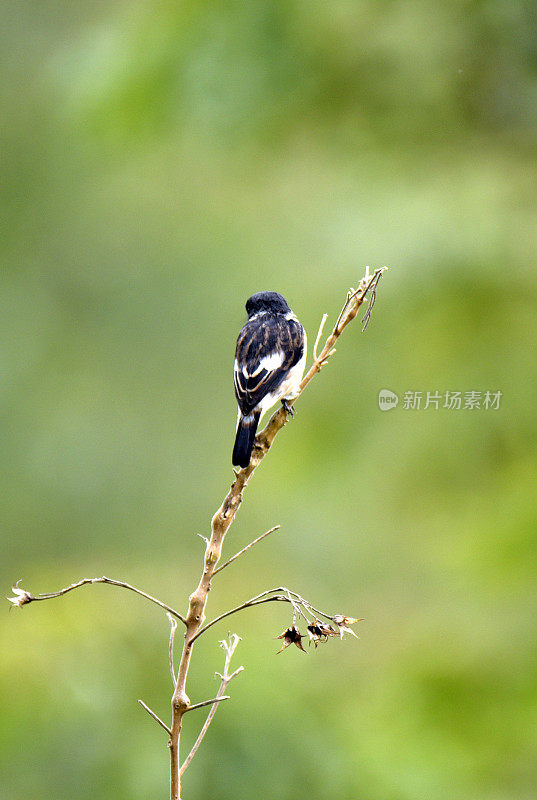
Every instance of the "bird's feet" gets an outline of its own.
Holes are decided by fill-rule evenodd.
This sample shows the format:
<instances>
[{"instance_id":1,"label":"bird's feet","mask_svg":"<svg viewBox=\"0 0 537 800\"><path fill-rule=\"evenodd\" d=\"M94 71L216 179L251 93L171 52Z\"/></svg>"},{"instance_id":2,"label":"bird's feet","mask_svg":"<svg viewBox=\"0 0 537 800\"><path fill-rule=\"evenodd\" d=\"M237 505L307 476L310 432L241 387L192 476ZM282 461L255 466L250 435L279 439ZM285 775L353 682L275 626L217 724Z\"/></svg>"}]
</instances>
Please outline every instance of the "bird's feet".
<instances>
[{"instance_id":1,"label":"bird's feet","mask_svg":"<svg viewBox=\"0 0 537 800\"><path fill-rule=\"evenodd\" d=\"M293 418L295 414L295 410L293 406L289 405L288 401L286 399L282 399L281 402L283 407L288 414Z\"/></svg>"}]
</instances>

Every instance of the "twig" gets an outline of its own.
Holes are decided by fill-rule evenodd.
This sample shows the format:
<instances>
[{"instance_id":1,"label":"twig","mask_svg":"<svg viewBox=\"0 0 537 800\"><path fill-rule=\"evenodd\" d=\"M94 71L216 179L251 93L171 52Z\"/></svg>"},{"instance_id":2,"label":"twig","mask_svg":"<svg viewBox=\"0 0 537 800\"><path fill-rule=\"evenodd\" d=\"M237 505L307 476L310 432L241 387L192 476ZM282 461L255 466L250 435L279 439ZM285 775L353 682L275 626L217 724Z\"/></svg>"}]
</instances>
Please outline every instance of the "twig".
<instances>
[{"instance_id":1,"label":"twig","mask_svg":"<svg viewBox=\"0 0 537 800\"><path fill-rule=\"evenodd\" d=\"M361 321L363 322L362 332L364 332L368 326L376 299L378 284L382 276L383 272L378 272L376 279L372 281L371 286L371 294L367 311Z\"/></svg>"},{"instance_id":2,"label":"twig","mask_svg":"<svg viewBox=\"0 0 537 800\"><path fill-rule=\"evenodd\" d=\"M41 593L35 596L32 596L32 600L41 601L56 598L64 595L71 591L86 585L101 583L116 586L127 589L147 599L160 607L178 619L186 625L186 619L181 614L171 607L156 598L125 582L115 580L103 576L99 578L83 579L62 589L57 592L49 593Z\"/></svg>"},{"instance_id":3,"label":"twig","mask_svg":"<svg viewBox=\"0 0 537 800\"><path fill-rule=\"evenodd\" d=\"M220 615L212 620L200 629L191 640L191 644L208 629L223 619L232 615L242 610L261 604L274 601L286 602L291 603L292 601L288 597L281 595L277 595L261 599L254 598Z\"/></svg>"},{"instance_id":4,"label":"twig","mask_svg":"<svg viewBox=\"0 0 537 800\"><path fill-rule=\"evenodd\" d=\"M315 615L320 616L332 621L335 615L327 614L314 607L311 603L303 598L297 593L290 590L285 587L278 587L263 592L228 611L226 611L203 626L191 640L191 644L200 636L215 624L228 617L242 610L256 606L268 602L288 602L293 608L295 618L299 613L309 624L309 620L303 612L300 606L309 611L312 616ZM282 592L286 594L279 594Z\"/></svg>"},{"instance_id":5,"label":"twig","mask_svg":"<svg viewBox=\"0 0 537 800\"><path fill-rule=\"evenodd\" d=\"M383 267L375 270L371 277L367 271L358 288L349 290L345 302L332 331L326 340L321 352L316 358L301 382L296 400L301 395L305 388L326 363L335 351L334 345L347 325L355 318L368 293L372 287L376 287L381 276L386 271L387 267ZM279 415L284 416L279 409L273 416L260 436L266 433L273 425L276 429L271 438L271 443L278 430L283 426L285 419L278 426L275 417Z\"/></svg>"},{"instance_id":6,"label":"twig","mask_svg":"<svg viewBox=\"0 0 537 800\"><path fill-rule=\"evenodd\" d=\"M317 360L317 349L324 327L326 321L328 317L328 313L324 313L322 318L314 345L313 350L313 356L314 360Z\"/></svg>"},{"instance_id":7,"label":"twig","mask_svg":"<svg viewBox=\"0 0 537 800\"><path fill-rule=\"evenodd\" d=\"M348 292L346 301L339 315L333 331L337 338L350 321L355 317L359 307L365 300L370 290L375 291L382 274L389 268L385 267L377 268L371 277L369 273L369 267L366 267L366 274L361 280L358 289L352 289Z\"/></svg>"},{"instance_id":8,"label":"twig","mask_svg":"<svg viewBox=\"0 0 537 800\"><path fill-rule=\"evenodd\" d=\"M308 602L303 600L302 599L302 603L310 612L314 612L316 615L321 616L329 620L333 620L333 615L329 615L317 609Z\"/></svg>"},{"instance_id":9,"label":"twig","mask_svg":"<svg viewBox=\"0 0 537 800\"><path fill-rule=\"evenodd\" d=\"M187 710L189 712L194 710L226 700L230 700L230 696L218 696L210 700L200 702L189 706Z\"/></svg>"},{"instance_id":10,"label":"twig","mask_svg":"<svg viewBox=\"0 0 537 800\"><path fill-rule=\"evenodd\" d=\"M169 611L167 614L170 625L169 650L169 665L171 673L173 684L175 688L176 680L176 676L174 666L174 643L175 633L177 628L177 624L176 620L172 617Z\"/></svg>"},{"instance_id":11,"label":"twig","mask_svg":"<svg viewBox=\"0 0 537 800\"><path fill-rule=\"evenodd\" d=\"M286 592L289 602L293 608L293 625L295 625L298 614L299 615L303 616L307 623L309 623L308 619L303 612L298 604L292 599L291 594L288 589Z\"/></svg>"},{"instance_id":12,"label":"twig","mask_svg":"<svg viewBox=\"0 0 537 800\"><path fill-rule=\"evenodd\" d=\"M139 698L138 702L157 723L171 736L171 731L169 727L161 720L155 712L151 709Z\"/></svg>"},{"instance_id":13,"label":"twig","mask_svg":"<svg viewBox=\"0 0 537 800\"><path fill-rule=\"evenodd\" d=\"M333 620L333 615L327 614L314 607L309 601L305 600L302 596L286 587L277 587L265 591L256 596L249 601L250 603L266 596L282 592L295 598L300 604L326 619ZM289 602L287 597L281 597L278 599L284 599Z\"/></svg>"},{"instance_id":14,"label":"twig","mask_svg":"<svg viewBox=\"0 0 537 800\"><path fill-rule=\"evenodd\" d=\"M232 656L241 638L236 634L230 634L227 643L224 639L220 644L226 653L224 672L220 675L221 681L221 685L213 704L199 735L190 752L180 769L181 776L188 767L206 734L218 707L218 703L224 698L224 693L227 686L244 668L240 667L230 674L229 669ZM192 710L192 705L189 710Z\"/></svg>"},{"instance_id":15,"label":"twig","mask_svg":"<svg viewBox=\"0 0 537 800\"><path fill-rule=\"evenodd\" d=\"M214 571L213 576L217 574L234 561L240 556L252 547L257 543L272 533L280 529L281 525L276 525L254 540L242 549L220 566Z\"/></svg>"},{"instance_id":16,"label":"twig","mask_svg":"<svg viewBox=\"0 0 537 800\"><path fill-rule=\"evenodd\" d=\"M303 598L297 593L282 587L279 588L272 591L285 591L289 594L293 596L297 599L299 603L312 612L315 612L316 614L326 618L326 619L333 620L334 615L330 615L322 612L318 609L314 607L311 603Z\"/></svg>"},{"instance_id":17,"label":"twig","mask_svg":"<svg viewBox=\"0 0 537 800\"><path fill-rule=\"evenodd\" d=\"M339 324L344 317L347 310L350 302L356 295L360 291L360 287L362 287L364 281L368 280L369 274L369 269L370 268L366 267L366 276L361 280L359 288L356 290L351 287L347 293L346 301L339 314L334 327L334 331L338 330Z\"/></svg>"}]
</instances>

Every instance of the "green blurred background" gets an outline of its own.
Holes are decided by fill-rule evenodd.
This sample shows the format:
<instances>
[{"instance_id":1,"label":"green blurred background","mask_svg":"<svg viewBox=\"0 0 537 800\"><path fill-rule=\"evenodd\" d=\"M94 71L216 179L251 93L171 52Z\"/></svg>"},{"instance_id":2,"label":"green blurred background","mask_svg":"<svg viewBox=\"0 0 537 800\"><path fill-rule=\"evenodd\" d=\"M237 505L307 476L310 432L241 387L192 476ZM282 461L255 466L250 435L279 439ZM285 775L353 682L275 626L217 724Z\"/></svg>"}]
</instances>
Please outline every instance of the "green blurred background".
<instances>
[{"instance_id":1,"label":"green blurred background","mask_svg":"<svg viewBox=\"0 0 537 800\"><path fill-rule=\"evenodd\" d=\"M321 607L365 618L357 640L333 641L306 656L292 647L276 658L276 636L290 620L286 608L266 606L236 617L230 627L243 637L234 662L246 665L185 778L185 798L337 798L367 800L532 800L536 792L536 495L535 244L537 164L537 3L523 0L391 1L120 2L31 0L2 4L2 107L1 476L2 552L0 574L4 595L16 579L33 592L52 591L82 577L104 574L136 584L182 610L197 580L209 521L229 485L236 410L231 373L234 345L249 294L264 288L281 290L306 327L312 344L323 311L333 321L349 286L356 286L365 266L389 265L367 333L356 323L344 334L335 359L300 400L299 411L256 474L226 545L227 556L277 522L283 528L217 579L209 602L211 616L271 586L289 585ZM139 696L169 719L168 621L156 608L122 590L96 585L62 599L0 614L0 795L5 800L165 799L169 790L166 739L136 703ZM499 410L378 410L381 390L503 391ZM197 701L215 694L225 622L201 640L191 671L190 697ZM186 720L186 749L204 717Z\"/></svg>"}]
</instances>

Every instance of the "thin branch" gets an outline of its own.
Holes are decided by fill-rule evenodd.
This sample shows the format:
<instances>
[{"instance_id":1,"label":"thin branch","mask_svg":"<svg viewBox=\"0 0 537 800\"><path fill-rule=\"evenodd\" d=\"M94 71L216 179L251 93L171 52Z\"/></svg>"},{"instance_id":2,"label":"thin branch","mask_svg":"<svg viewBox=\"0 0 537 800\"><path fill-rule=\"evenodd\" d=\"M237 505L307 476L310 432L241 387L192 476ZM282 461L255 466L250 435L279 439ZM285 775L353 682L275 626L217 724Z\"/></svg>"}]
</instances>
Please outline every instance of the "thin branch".
<instances>
[{"instance_id":1,"label":"thin branch","mask_svg":"<svg viewBox=\"0 0 537 800\"><path fill-rule=\"evenodd\" d=\"M108 578L103 576L99 578L83 579L62 589L57 592L49 593L41 593L35 596L31 596L31 600L39 601L53 599L64 595L71 591L86 585L101 583L116 586L127 589L147 599L160 607L178 619L186 625L186 619L177 611L163 602L154 597L127 583Z\"/></svg>"},{"instance_id":2,"label":"thin branch","mask_svg":"<svg viewBox=\"0 0 537 800\"><path fill-rule=\"evenodd\" d=\"M169 651L169 665L171 673L173 684L175 688L176 680L176 676L174 666L174 642L175 634L177 627L177 622L168 611L167 616L170 623Z\"/></svg>"},{"instance_id":3,"label":"thin branch","mask_svg":"<svg viewBox=\"0 0 537 800\"><path fill-rule=\"evenodd\" d=\"M328 313L324 313L322 318L314 345L313 350L313 357L316 362L317 359L317 350L320 339L321 338L325 323L328 317Z\"/></svg>"},{"instance_id":4,"label":"thin branch","mask_svg":"<svg viewBox=\"0 0 537 800\"><path fill-rule=\"evenodd\" d=\"M340 323L344 317L345 313L348 309L349 303L359 289L355 290L351 287L347 293L346 300L339 314L335 325L333 330L337 331ZM366 268L366 275L364 279L362 279L361 284L368 276L368 268Z\"/></svg>"},{"instance_id":5,"label":"thin branch","mask_svg":"<svg viewBox=\"0 0 537 800\"><path fill-rule=\"evenodd\" d=\"M361 331L364 332L368 326L376 299L378 284L382 276L383 272L378 272L375 278L371 283L371 293L368 307L366 313L362 319L363 326Z\"/></svg>"},{"instance_id":6,"label":"thin branch","mask_svg":"<svg viewBox=\"0 0 537 800\"><path fill-rule=\"evenodd\" d=\"M220 644L226 653L224 672L220 675L221 681L221 685L213 704L199 735L190 752L180 769L180 775L182 775L189 765L200 746L206 734L218 707L218 703L225 697L224 693L227 686L244 668L240 667L230 674L229 671L231 658L241 638L236 634L230 634L227 643L224 639ZM189 710L192 710L192 705Z\"/></svg>"},{"instance_id":7,"label":"thin branch","mask_svg":"<svg viewBox=\"0 0 537 800\"><path fill-rule=\"evenodd\" d=\"M346 299L331 333L326 340L320 354L314 359L313 363L301 381L297 397L288 403L293 405L309 383L327 362L330 357L336 352L334 345L347 325L355 318L360 307L366 299L369 292L373 287L376 291L379 280L388 267L380 267L370 277L368 267L366 274L361 280L358 289L349 289ZM279 410L275 412L264 430L257 437L263 441L263 451L261 458L267 452L278 432L285 423L286 419L285 411ZM251 463L241 474L249 470L253 471ZM258 465L254 464L253 468Z\"/></svg>"},{"instance_id":8,"label":"thin branch","mask_svg":"<svg viewBox=\"0 0 537 800\"><path fill-rule=\"evenodd\" d=\"M228 560L216 569L214 571L213 576L220 572L257 543L272 533L280 529L281 525L277 525L267 531L243 548Z\"/></svg>"},{"instance_id":9,"label":"thin branch","mask_svg":"<svg viewBox=\"0 0 537 800\"><path fill-rule=\"evenodd\" d=\"M298 615L302 616L306 622L308 625L310 621L303 611L300 607L299 603L295 602L291 596L290 590L286 590L287 595L289 602L293 608L293 625L295 624Z\"/></svg>"},{"instance_id":10,"label":"thin branch","mask_svg":"<svg viewBox=\"0 0 537 800\"><path fill-rule=\"evenodd\" d=\"M287 589L278 588L274 591L285 591L289 594L293 596L297 599L299 603L312 612L314 612L318 615L333 621L334 615L330 615L323 612L316 608L308 601L303 598L297 593Z\"/></svg>"},{"instance_id":11,"label":"thin branch","mask_svg":"<svg viewBox=\"0 0 537 800\"><path fill-rule=\"evenodd\" d=\"M283 592L295 598L300 604L326 619L333 620L333 615L327 614L314 607L309 601L305 600L302 596L286 587L275 587L275 588L262 592L247 602L251 604L261 598L278 593ZM289 602L287 597L281 597L278 599L283 599Z\"/></svg>"},{"instance_id":12,"label":"thin branch","mask_svg":"<svg viewBox=\"0 0 537 800\"><path fill-rule=\"evenodd\" d=\"M206 706L221 702L222 701L229 700L231 696L222 695L224 696L218 696L212 699L205 701L200 702L189 706L187 712L193 711Z\"/></svg>"},{"instance_id":13,"label":"thin branch","mask_svg":"<svg viewBox=\"0 0 537 800\"><path fill-rule=\"evenodd\" d=\"M228 617L242 610L256 606L265 603L274 601L279 602L286 602L292 605L295 617L299 614L309 623L308 619L300 607L301 606L310 612L310 614L320 616L332 621L335 615L327 614L314 607L310 602L306 600L297 593L290 590L285 587L278 587L263 592L215 618L206 624L194 635L190 641L193 642L215 624ZM283 591L286 594L278 594Z\"/></svg>"},{"instance_id":14,"label":"thin branch","mask_svg":"<svg viewBox=\"0 0 537 800\"><path fill-rule=\"evenodd\" d=\"M171 736L171 729L159 718L157 714L150 709L140 698L138 702L157 723Z\"/></svg>"},{"instance_id":15,"label":"thin branch","mask_svg":"<svg viewBox=\"0 0 537 800\"><path fill-rule=\"evenodd\" d=\"M309 610L310 612L314 612L317 616L323 617L329 620L333 620L333 616L320 611L313 606L309 602L302 600L301 602L303 606Z\"/></svg>"},{"instance_id":16,"label":"thin branch","mask_svg":"<svg viewBox=\"0 0 537 800\"><path fill-rule=\"evenodd\" d=\"M347 294L347 299L338 317L333 333L339 336L348 323L355 317L359 307L365 300L370 290L375 291L382 274L389 268L386 267L378 268L371 277L368 266L365 275L361 280L358 289L355 290L351 288ZM366 330L363 327L362 331Z\"/></svg>"},{"instance_id":17,"label":"thin branch","mask_svg":"<svg viewBox=\"0 0 537 800\"><path fill-rule=\"evenodd\" d=\"M220 615L212 620L200 629L194 637L189 641L193 642L210 628L221 620L234 614L242 610L261 604L274 601L285 602L292 604L292 600L288 597L281 595L277 595L261 599L254 598Z\"/></svg>"}]
</instances>

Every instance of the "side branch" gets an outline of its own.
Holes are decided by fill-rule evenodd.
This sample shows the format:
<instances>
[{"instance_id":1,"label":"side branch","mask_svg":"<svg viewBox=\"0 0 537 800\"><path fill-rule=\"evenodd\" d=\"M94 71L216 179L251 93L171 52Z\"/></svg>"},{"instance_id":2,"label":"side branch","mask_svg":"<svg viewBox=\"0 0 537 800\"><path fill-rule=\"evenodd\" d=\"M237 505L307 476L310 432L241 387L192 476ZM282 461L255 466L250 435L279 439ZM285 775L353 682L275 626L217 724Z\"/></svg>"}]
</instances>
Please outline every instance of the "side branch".
<instances>
[{"instance_id":1,"label":"side branch","mask_svg":"<svg viewBox=\"0 0 537 800\"><path fill-rule=\"evenodd\" d=\"M41 593L37 595L33 595L29 592L18 587L18 581L12 588L15 596L7 599L14 605L21 606L34 601L42 601L60 597L70 592L83 586L101 583L120 587L131 591L157 605L186 625L186 619L178 612L174 609L158 599L127 583L102 576L98 578L83 579L64 588L56 592L50 593Z\"/></svg>"},{"instance_id":2,"label":"side branch","mask_svg":"<svg viewBox=\"0 0 537 800\"><path fill-rule=\"evenodd\" d=\"M242 610L261 604L274 601L281 602L286 602L292 604L290 597L282 595L274 595L276 596L266 597L263 599L254 598L220 615L201 628L191 640L192 643L210 628L221 620L234 614Z\"/></svg>"},{"instance_id":3,"label":"side branch","mask_svg":"<svg viewBox=\"0 0 537 800\"><path fill-rule=\"evenodd\" d=\"M139 698L138 702L155 721L170 735L171 731L169 727L164 723L152 709Z\"/></svg>"},{"instance_id":4,"label":"side branch","mask_svg":"<svg viewBox=\"0 0 537 800\"><path fill-rule=\"evenodd\" d=\"M220 566L213 571L213 577L233 562L247 551L256 544L263 539L274 532L280 529L281 526L276 525L251 542Z\"/></svg>"},{"instance_id":5,"label":"side branch","mask_svg":"<svg viewBox=\"0 0 537 800\"><path fill-rule=\"evenodd\" d=\"M346 633L357 636L348 626L363 620L338 613L328 614L318 609L296 592L292 591L285 587L278 587L263 592L215 618L201 628L193 638L192 642L218 622L242 610L270 602L284 602L290 604L293 610L292 629L297 633L296 623L298 615L304 619L308 630L308 634L314 642L325 636L342 636ZM334 623L336 627L320 621L321 617Z\"/></svg>"},{"instance_id":6,"label":"side branch","mask_svg":"<svg viewBox=\"0 0 537 800\"><path fill-rule=\"evenodd\" d=\"M176 620L175 620L168 611L167 615L170 625L169 650L169 666L171 674L173 686L175 687L176 681L176 675L174 665L174 645L175 633L177 628L177 624Z\"/></svg>"},{"instance_id":7,"label":"side branch","mask_svg":"<svg viewBox=\"0 0 537 800\"><path fill-rule=\"evenodd\" d=\"M222 695L209 700L190 705L187 709L185 713L217 703L230 699L230 696Z\"/></svg>"},{"instance_id":8,"label":"side branch","mask_svg":"<svg viewBox=\"0 0 537 800\"><path fill-rule=\"evenodd\" d=\"M289 604L293 607L294 617L299 614L309 623L308 613L312 618L321 617L333 621L343 615L332 614L328 614L318 609L296 592L292 591L285 587L278 587L263 592L222 614L212 620L203 626L191 640L192 643L210 628L222 620L242 610L266 603L271 602L284 602Z\"/></svg>"},{"instance_id":9,"label":"side branch","mask_svg":"<svg viewBox=\"0 0 537 800\"><path fill-rule=\"evenodd\" d=\"M380 267L370 277L368 269L365 276L360 282L358 289L348 291L346 301L339 315L333 330L326 340L320 354L314 358L314 362L304 377L300 385L298 397L313 378L321 369L334 352L333 348L339 337L345 328L356 316L367 296L371 291L371 299L369 307L364 318L364 331L369 320L376 296L378 284L387 267ZM267 428L273 423L271 419Z\"/></svg>"},{"instance_id":10,"label":"side branch","mask_svg":"<svg viewBox=\"0 0 537 800\"><path fill-rule=\"evenodd\" d=\"M226 654L224 670L223 674L216 673L221 679L221 685L216 697L212 702L213 704L200 733L189 754L180 769L180 775L182 775L189 765L200 746L202 741L205 736L220 702L225 699L229 699L224 695L227 685L245 668L241 666L232 673L229 672L231 658L241 638L236 634L230 634L227 642L224 640L220 643ZM190 707L190 710L201 707L205 703L201 703Z\"/></svg>"}]
</instances>

